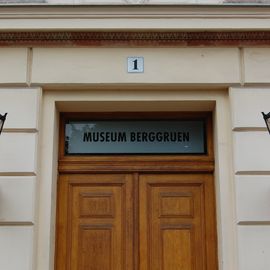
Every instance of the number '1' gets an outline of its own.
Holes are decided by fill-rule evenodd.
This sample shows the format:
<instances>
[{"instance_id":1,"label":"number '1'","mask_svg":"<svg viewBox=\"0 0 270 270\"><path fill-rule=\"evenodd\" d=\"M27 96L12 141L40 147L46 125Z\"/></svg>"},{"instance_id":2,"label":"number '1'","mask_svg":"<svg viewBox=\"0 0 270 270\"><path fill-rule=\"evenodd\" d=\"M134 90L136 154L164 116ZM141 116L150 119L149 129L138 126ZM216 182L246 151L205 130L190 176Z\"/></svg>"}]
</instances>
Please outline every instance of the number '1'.
<instances>
[{"instance_id":1,"label":"number '1'","mask_svg":"<svg viewBox=\"0 0 270 270\"><path fill-rule=\"evenodd\" d=\"M137 59L133 61L134 65L133 71L134 70L138 70L138 60Z\"/></svg>"}]
</instances>

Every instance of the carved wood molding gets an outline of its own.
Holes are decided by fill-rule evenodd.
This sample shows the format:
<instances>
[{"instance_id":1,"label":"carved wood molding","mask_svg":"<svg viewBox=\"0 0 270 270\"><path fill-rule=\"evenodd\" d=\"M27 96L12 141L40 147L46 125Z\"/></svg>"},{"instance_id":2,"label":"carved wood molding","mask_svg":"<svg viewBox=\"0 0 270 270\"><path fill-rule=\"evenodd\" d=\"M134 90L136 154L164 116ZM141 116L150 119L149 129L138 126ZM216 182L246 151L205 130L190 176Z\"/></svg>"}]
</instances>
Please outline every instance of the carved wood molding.
<instances>
[{"instance_id":1,"label":"carved wood molding","mask_svg":"<svg viewBox=\"0 0 270 270\"><path fill-rule=\"evenodd\" d=\"M59 160L59 164L58 169L60 173L82 173L105 172L139 172L137 171L146 172L201 172L205 172L212 173L214 170L214 161L202 161L202 160L170 162L169 161L159 162L143 161L139 162L131 161L128 162L120 161L116 163L108 161L100 162L89 162L81 160L76 162Z\"/></svg>"},{"instance_id":2,"label":"carved wood molding","mask_svg":"<svg viewBox=\"0 0 270 270\"><path fill-rule=\"evenodd\" d=\"M125 47L161 46L163 47L186 46L254 46L270 46L270 31L254 31L214 32L76 32L69 31L59 32L32 32L0 32L0 47L20 47L24 46L45 47L100 47L104 46Z\"/></svg>"}]
</instances>

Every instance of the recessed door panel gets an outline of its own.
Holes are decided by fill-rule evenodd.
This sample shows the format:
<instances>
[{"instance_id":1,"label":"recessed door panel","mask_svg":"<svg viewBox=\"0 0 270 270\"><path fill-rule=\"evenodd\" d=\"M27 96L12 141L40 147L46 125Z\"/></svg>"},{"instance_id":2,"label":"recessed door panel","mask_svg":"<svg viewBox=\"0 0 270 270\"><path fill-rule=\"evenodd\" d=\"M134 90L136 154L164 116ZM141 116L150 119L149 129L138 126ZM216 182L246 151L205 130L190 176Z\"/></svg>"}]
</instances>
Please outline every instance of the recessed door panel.
<instances>
[{"instance_id":1,"label":"recessed door panel","mask_svg":"<svg viewBox=\"0 0 270 270\"><path fill-rule=\"evenodd\" d=\"M207 232L206 229L210 229L206 224L206 211L208 211L207 217L211 216L211 220L215 218L214 209L211 205L209 208L209 199L213 200L213 193L209 193L210 187L207 182L211 183L212 177L207 175L173 174L157 174L153 175L150 174L146 175L141 175L139 180L140 188L139 200L140 204L140 270L214 270L216 266L216 257L210 253L209 246L209 237L215 235L215 227L211 228L212 232ZM210 254L213 258L214 262L207 264L207 260Z\"/></svg>"},{"instance_id":2,"label":"recessed door panel","mask_svg":"<svg viewBox=\"0 0 270 270\"><path fill-rule=\"evenodd\" d=\"M58 242L60 254L66 257L65 263L61 258L58 261L57 269L74 270L121 270L132 269L133 229L133 206L131 193L132 191L132 175L110 175L94 174L92 175L69 175L60 177L60 182L59 197L66 193L65 197L66 203L62 200L59 205L62 209L58 208L58 212L62 211L66 212L59 224L63 230L63 236L61 234Z\"/></svg>"}]
</instances>

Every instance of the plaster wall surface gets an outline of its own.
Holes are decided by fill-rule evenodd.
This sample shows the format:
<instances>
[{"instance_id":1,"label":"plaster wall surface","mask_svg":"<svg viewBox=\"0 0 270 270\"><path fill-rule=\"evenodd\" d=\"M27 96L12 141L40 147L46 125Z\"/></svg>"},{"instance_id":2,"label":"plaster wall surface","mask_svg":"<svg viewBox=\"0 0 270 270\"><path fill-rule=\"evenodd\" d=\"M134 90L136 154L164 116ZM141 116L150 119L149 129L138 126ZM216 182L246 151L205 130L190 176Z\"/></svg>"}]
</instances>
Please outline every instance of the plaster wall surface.
<instances>
[{"instance_id":1,"label":"plaster wall surface","mask_svg":"<svg viewBox=\"0 0 270 270\"><path fill-rule=\"evenodd\" d=\"M244 50L244 54L245 62L244 60L245 76L245 81L248 83L269 83L270 81L269 77L270 73L269 69L270 65L270 48L247 48Z\"/></svg>"},{"instance_id":2,"label":"plaster wall surface","mask_svg":"<svg viewBox=\"0 0 270 270\"><path fill-rule=\"evenodd\" d=\"M0 226L0 251L1 255L0 266L1 269L12 270L32 270L33 253L33 228L30 226Z\"/></svg>"},{"instance_id":3,"label":"plaster wall surface","mask_svg":"<svg viewBox=\"0 0 270 270\"><path fill-rule=\"evenodd\" d=\"M269 209L270 201L270 175L238 175L235 178L236 184L236 188L237 212L237 222L269 222L270 218L270 207Z\"/></svg>"},{"instance_id":4,"label":"plaster wall surface","mask_svg":"<svg viewBox=\"0 0 270 270\"><path fill-rule=\"evenodd\" d=\"M238 132L234 132L234 151L235 157L234 155L235 170L237 173L246 172L261 172L259 171L270 172L270 165L268 157L267 159L268 154L266 150L270 147L269 135L266 131L252 131ZM262 118L261 114L258 114L258 118Z\"/></svg>"},{"instance_id":5,"label":"plaster wall surface","mask_svg":"<svg viewBox=\"0 0 270 270\"><path fill-rule=\"evenodd\" d=\"M168 48L164 49L160 48L95 48L87 49L79 48L55 49L33 48L33 57L32 82L41 84L78 83L76 84L98 83L107 83L111 84L120 83L165 83L169 84L178 83L225 83L239 83L240 78L239 71L239 65L238 50L234 48ZM144 57L145 66L144 73L136 74L131 74L127 72L127 57L140 56Z\"/></svg>"},{"instance_id":6,"label":"plaster wall surface","mask_svg":"<svg viewBox=\"0 0 270 270\"><path fill-rule=\"evenodd\" d=\"M91 6L72 6L61 5L56 7L48 6L30 6L26 7L20 6L11 7L5 6L1 7L0 12L0 30L5 31L99 31L126 31L130 30L135 31L169 30L184 31L232 31L236 30L251 31L268 31L270 26L270 6L257 7L243 6L238 7L220 6L211 7L195 6L161 6L150 5L140 6L142 5Z\"/></svg>"},{"instance_id":7,"label":"plaster wall surface","mask_svg":"<svg viewBox=\"0 0 270 270\"><path fill-rule=\"evenodd\" d=\"M265 270L269 269L270 265L269 255L270 251L269 243L270 241L270 226L263 226L257 225L259 226L239 226L238 230L240 247L239 258L239 269L242 270Z\"/></svg>"},{"instance_id":8,"label":"plaster wall surface","mask_svg":"<svg viewBox=\"0 0 270 270\"><path fill-rule=\"evenodd\" d=\"M0 79L1 83L10 84L16 84L14 83L22 84L26 84L27 78L27 48L1 48L0 53Z\"/></svg>"},{"instance_id":9,"label":"plaster wall surface","mask_svg":"<svg viewBox=\"0 0 270 270\"><path fill-rule=\"evenodd\" d=\"M34 217L35 211L34 207L35 203L35 190L36 176L0 176L0 222L19 222L34 223Z\"/></svg>"},{"instance_id":10,"label":"plaster wall surface","mask_svg":"<svg viewBox=\"0 0 270 270\"><path fill-rule=\"evenodd\" d=\"M7 88L1 88L0 91L1 96L0 100L0 104L1 112L8 112L8 119L5 123L4 128L6 130L10 130L12 131L20 129L27 130L38 130L39 126L39 119L38 117L40 97L39 92L36 88L14 88L11 87ZM8 69L12 69L12 65L7 62L6 61L5 65ZM3 82L0 80L0 84ZM2 50L0 48L0 53Z\"/></svg>"},{"instance_id":11,"label":"plaster wall surface","mask_svg":"<svg viewBox=\"0 0 270 270\"><path fill-rule=\"evenodd\" d=\"M269 103L270 95L269 88L266 86L262 87L251 87L235 88L230 92L231 102L232 126L233 130L241 128L241 129L250 130L255 128L260 131L262 127L265 132L265 123L262 117L258 117L261 115L261 112L269 112ZM259 72L254 68L252 73L256 74ZM264 57L268 57L267 53Z\"/></svg>"},{"instance_id":12,"label":"plaster wall surface","mask_svg":"<svg viewBox=\"0 0 270 270\"><path fill-rule=\"evenodd\" d=\"M246 270L257 269L264 270L270 268L270 249L269 245L270 217L270 179L269 175L270 169L270 165L268 155L268 149L270 149L270 138L260 111L266 110L268 112L270 104L270 89L266 87L243 88L230 88L230 99L232 119L232 130L234 141L234 164L235 176L237 217L238 231L239 267L240 270ZM257 67L254 67L254 73L257 73Z\"/></svg>"},{"instance_id":13,"label":"plaster wall surface","mask_svg":"<svg viewBox=\"0 0 270 270\"><path fill-rule=\"evenodd\" d=\"M37 169L38 151L39 111L41 99L41 92L40 88L22 88L6 87L0 89L0 105L1 113L8 112L6 121L3 132L0 139L0 239L0 269L11 270L29 270L33 269L34 255L34 239L36 220L36 205ZM14 58L14 62L10 61L6 61L10 79L12 76L12 67L14 67L14 77L12 81L18 83L17 77L24 77L27 66L25 62L22 68L18 72L15 59L18 55L16 49L13 54L8 50L8 54L10 58ZM20 57L18 57L18 65L21 66ZM0 51L0 54L5 53L5 49ZM6 80L1 78L1 83Z\"/></svg>"},{"instance_id":14,"label":"plaster wall surface","mask_svg":"<svg viewBox=\"0 0 270 270\"><path fill-rule=\"evenodd\" d=\"M28 173L36 173L37 155L36 151L37 143L37 133L13 133L3 133L1 136L0 149L1 147L0 166L0 171L3 173L15 172Z\"/></svg>"}]
</instances>

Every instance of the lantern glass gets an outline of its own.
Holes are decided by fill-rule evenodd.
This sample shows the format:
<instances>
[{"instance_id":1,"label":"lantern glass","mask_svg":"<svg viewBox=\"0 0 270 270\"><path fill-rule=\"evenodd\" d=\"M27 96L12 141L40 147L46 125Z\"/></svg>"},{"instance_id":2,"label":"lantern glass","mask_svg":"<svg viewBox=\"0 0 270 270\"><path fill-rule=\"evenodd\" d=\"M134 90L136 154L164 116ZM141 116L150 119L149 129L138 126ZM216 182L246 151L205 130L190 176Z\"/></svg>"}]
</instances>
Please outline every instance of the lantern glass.
<instances>
[{"instance_id":1,"label":"lantern glass","mask_svg":"<svg viewBox=\"0 0 270 270\"><path fill-rule=\"evenodd\" d=\"M270 129L270 118L268 118L267 120L266 118L266 123L269 131Z\"/></svg>"},{"instance_id":2,"label":"lantern glass","mask_svg":"<svg viewBox=\"0 0 270 270\"><path fill-rule=\"evenodd\" d=\"M3 126L4 122L1 118L0 120L0 131L2 131Z\"/></svg>"}]
</instances>

